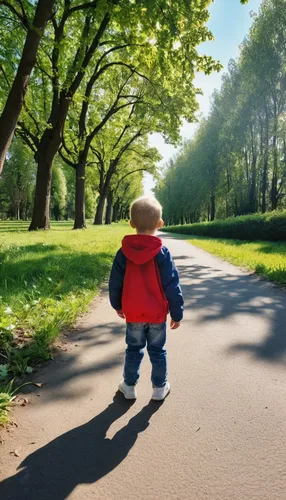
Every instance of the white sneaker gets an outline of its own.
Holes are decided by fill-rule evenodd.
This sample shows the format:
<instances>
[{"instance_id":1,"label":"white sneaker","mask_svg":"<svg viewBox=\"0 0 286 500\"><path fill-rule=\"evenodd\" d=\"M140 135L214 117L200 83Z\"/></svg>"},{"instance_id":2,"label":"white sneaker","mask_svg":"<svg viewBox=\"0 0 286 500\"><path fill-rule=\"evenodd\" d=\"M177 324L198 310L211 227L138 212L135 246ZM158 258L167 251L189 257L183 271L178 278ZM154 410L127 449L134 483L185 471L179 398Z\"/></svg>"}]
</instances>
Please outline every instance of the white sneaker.
<instances>
[{"instance_id":1,"label":"white sneaker","mask_svg":"<svg viewBox=\"0 0 286 500\"><path fill-rule=\"evenodd\" d=\"M137 392L135 388L135 386L129 386L123 381L119 384L118 389L124 396L126 400L135 400L137 397Z\"/></svg>"},{"instance_id":2,"label":"white sneaker","mask_svg":"<svg viewBox=\"0 0 286 500\"><path fill-rule=\"evenodd\" d=\"M168 382L166 382L165 386L161 387L153 387L153 389L152 400L161 401L162 401L167 397L170 392L170 383Z\"/></svg>"}]
</instances>

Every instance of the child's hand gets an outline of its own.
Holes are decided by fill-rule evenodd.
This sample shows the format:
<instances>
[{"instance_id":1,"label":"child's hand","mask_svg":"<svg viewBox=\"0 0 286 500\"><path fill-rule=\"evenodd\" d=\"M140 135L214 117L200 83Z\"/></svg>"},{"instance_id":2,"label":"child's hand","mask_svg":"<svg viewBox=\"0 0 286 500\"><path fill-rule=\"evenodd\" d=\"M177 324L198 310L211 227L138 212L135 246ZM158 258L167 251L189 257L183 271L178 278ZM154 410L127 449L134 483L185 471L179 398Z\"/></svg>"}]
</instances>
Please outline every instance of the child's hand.
<instances>
[{"instance_id":1,"label":"child's hand","mask_svg":"<svg viewBox=\"0 0 286 500\"><path fill-rule=\"evenodd\" d=\"M172 319L171 318L170 326L172 330L174 330L180 327L180 322L177 322Z\"/></svg>"},{"instance_id":2,"label":"child's hand","mask_svg":"<svg viewBox=\"0 0 286 500\"><path fill-rule=\"evenodd\" d=\"M125 316L122 310L117 310L119 311L116 311L118 316L122 319L125 319Z\"/></svg>"}]
</instances>

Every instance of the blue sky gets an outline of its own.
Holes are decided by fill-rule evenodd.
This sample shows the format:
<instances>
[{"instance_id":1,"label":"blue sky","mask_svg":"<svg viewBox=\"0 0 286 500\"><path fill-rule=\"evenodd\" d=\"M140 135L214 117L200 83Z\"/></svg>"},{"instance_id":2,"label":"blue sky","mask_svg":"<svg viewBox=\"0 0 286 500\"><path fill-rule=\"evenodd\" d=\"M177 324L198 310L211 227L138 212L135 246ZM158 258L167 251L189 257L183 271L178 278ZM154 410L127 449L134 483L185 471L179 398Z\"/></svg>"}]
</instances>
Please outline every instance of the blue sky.
<instances>
[{"instance_id":1,"label":"blue sky","mask_svg":"<svg viewBox=\"0 0 286 500\"><path fill-rule=\"evenodd\" d=\"M252 22L251 16L251 12L257 12L263 0L249 0L247 5L241 5L239 0L214 0L209 9L210 13L210 19L208 25L214 36L215 40L211 42L204 43L199 48L199 52L212 56L223 64L224 68L227 68L228 62L231 58L237 58L239 54L239 46L248 32ZM219 73L214 73L208 76L201 73L198 74L195 80L195 86L203 90L203 96L198 96L198 100L200 105L200 112L204 115L208 115L210 98L214 90L220 88L223 70ZM164 164L169 158L173 156L176 150L173 146L164 143L163 139L159 134L155 134L150 137L150 144L158 148L163 158L162 163ZM182 127L181 134L183 138L191 138L196 128L196 125L187 123ZM150 194L153 184L153 178L147 173L144 182L145 194Z\"/></svg>"}]
</instances>

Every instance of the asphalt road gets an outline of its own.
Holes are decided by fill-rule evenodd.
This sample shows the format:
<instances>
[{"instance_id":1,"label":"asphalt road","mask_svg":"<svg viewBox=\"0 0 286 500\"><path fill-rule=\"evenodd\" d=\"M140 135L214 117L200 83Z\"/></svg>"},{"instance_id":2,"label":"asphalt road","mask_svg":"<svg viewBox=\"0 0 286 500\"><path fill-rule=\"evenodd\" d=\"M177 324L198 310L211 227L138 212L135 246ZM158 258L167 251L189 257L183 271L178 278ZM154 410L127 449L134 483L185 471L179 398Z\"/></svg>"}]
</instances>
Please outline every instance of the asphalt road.
<instances>
[{"instance_id":1,"label":"asphalt road","mask_svg":"<svg viewBox=\"0 0 286 500\"><path fill-rule=\"evenodd\" d=\"M171 394L163 404L150 402L151 390L149 360L145 357L138 389L139 397L135 404L126 402L115 391L121 378L124 355L124 325L110 308L106 293L96 300L90 312L57 348L56 357L35 375L35 380L44 384L27 395L28 405L14 409L14 419L18 426L1 433L3 442L0 446L0 500L59 500L68 499L132 500L136 499L161 500L286 500L286 293L180 240L167 237L165 242L172 252L180 273L186 304L185 318L180 329L168 334L169 379L171 383Z\"/></svg>"}]
</instances>

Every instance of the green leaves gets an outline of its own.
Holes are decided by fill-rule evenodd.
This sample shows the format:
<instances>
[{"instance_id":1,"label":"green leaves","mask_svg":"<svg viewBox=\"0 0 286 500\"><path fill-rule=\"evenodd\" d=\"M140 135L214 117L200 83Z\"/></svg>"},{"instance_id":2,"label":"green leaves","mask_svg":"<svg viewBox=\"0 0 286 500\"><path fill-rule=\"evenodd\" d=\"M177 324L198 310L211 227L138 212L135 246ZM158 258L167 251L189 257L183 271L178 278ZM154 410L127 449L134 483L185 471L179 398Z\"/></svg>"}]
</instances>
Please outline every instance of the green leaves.
<instances>
[{"instance_id":1,"label":"green leaves","mask_svg":"<svg viewBox=\"0 0 286 500\"><path fill-rule=\"evenodd\" d=\"M70 15L64 15L64 4L60 0L54 19L54 26L49 24L42 42L36 66L28 93L28 105L36 120L39 130L35 130L35 123L27 113L22 113L27 128L40 137L46 127L52 101L52 92L59 92L68 88L79 73L83 71L85 75L81 86L73 97L73 102L80 104L84 99L86 84L95 67L103 56L99 70L107 63L122 62L134 67L143 77L138 78L138 85L144 85L144 78L150 79L157 90L153 93L170 108L170 103L175 103L176 114L189 120L193 119L196 106L193 86L194 70L195 66L208 74L214 70L219 70L220 66L210 57L198 55L196 49L197 44L213 37L205 25L208 19L208 2L195 1L190 4L177 0L171 3L167 1L158 2L119 2L111 11L111 19L89 64L84 70L82 65L85 52L88 50L104 15L111 9L108 0L99 2L95 14L82 9L76 10ZM95 86L91 96L96 120L102 115L101 108L105 106L100 94L112 81L114 91L118 90L118 76L127 72L121 67L117 72L111 65L107 72L106 80L101 78ZM166 120L166 128L168 125L174 130L164 131L166 135L176 136L180 125L180 120ZM118 52L111 52L107 57L103 54L123 43L128 45ZM59 27L65 16L63 32L59 35ZM13 53L17 52L18 47L14 45ZM7 61L13 60L10 53ZM93 15L91 23L87 20ZM90 113L90 122L94 121ZM82 28L87 21L86 29Z\"/></svg>"},{"instance_id":2,"label":"green leaves","mask_svg":"<svg viewBox=\"0 0 286 500\"><path fill-rule=\"evenodd\" d=\"M8 365L6 364L0 364L0 382L6 380L8 377Z\"/></svg>"},{"instance_id":3,"label":"green leaves","mask_svg":"<svg viewBox=\"0 0 286 500\"><path fill-rule=\"evenodd\" d=\"M69 165L75 166L81 161L96 165L94 155L90 150L90 146L96 148L104 146L105 161L110 162L122 146L116 146L114 151L111 139L119 136L124 127L128 127L127 136L142 128L141 135L157 132L162 134L168 143L178 144L180 128L184 120L194 121L198 106L193 80L197 70L209 74L213 71L220 71L221 65L210 56L199 54L197 48L199 44L213 38L206 24L209 17L209 0L195 0L188 2L163 0L159 2L130 0L114 4L107 0L98 1L95 9L86 9L85 4L77 0L71 4L60 0L52 20L48 25L42 40L26 98L26 107L22 112L19 132L36 156L44 136L48 149L49 141L61 148L61 154ZM9 61L18 60L19 48L24 39L15 40L3 29L5 52L4 58L11 75L16 70ZM60 144L61 136L57 129L59 122L64 129L64 146ZM145 155L144 159L146 168L154 170L154 166ZM54 200L52 204L55 216L56 190L53 186ZM145 151L148 157L148 146L144 145ZM138 137L137 144L143 147ZM58 202L57 212L61 211Z\"/></svg>"},{"instance_id":4,"label":"green leaves","mask_svg":"<svg viewBox=\"0 0 286 500\"><path fill-rule=\"evenodd\" d=\"M194 221L210 219L214 214L219 218L286 207L285 193L286 181L285 165L286 137L285 133L286 93L285 75L286 59L286 39L285 6L284 0L264 0L258 16L253 17L253 23L249 35L243 42L238 62L231 60L228 67L228 71L223 77L221 90L213 95L211 111L207 120L202 120L196 135L191 142L184 147L166 171L157 186L156 192L162 203L168 220L178 224L182 219ZM208 62L203 55L200 63L203 69L207 72Z\"/></svg>"}]
</instances>

